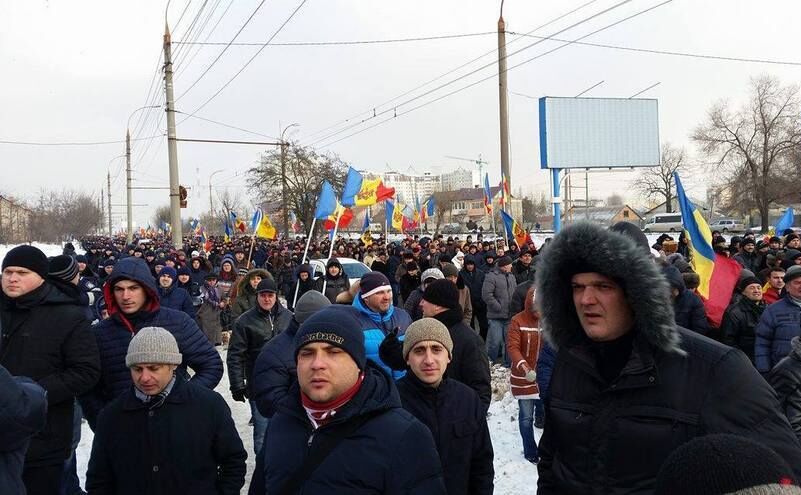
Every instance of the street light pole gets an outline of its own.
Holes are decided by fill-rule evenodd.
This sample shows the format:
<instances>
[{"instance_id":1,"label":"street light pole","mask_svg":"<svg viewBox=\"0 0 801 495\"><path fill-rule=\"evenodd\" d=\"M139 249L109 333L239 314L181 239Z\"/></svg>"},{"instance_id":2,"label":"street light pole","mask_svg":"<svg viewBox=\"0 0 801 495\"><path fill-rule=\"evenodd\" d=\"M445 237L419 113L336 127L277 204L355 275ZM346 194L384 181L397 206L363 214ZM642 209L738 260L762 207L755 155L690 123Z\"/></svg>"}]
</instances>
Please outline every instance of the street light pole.
<instances>
[{"instance_id":1,"label":"street light pole","mask_svg":"<svg viewBox=\"0 0 801 495\"><path fill-rule=\"evenodd\" d=\"M211 173L209 179L209 195L210 213L213 218L214 216L213 198L212 193L212 179L214 175L220 172L224 172L224 169L220 169Z\"/></svg>"},{"instance_id":2,"label":"street light pole","mask_svg":"<svg viewBox=\"0 0 801 495\"><path fill-rule=\"evenodd\" d=\"M174 246L181 250L183 243L183 238L180 210L179 172L178 167L175 114L174 105L173 68L171 57L171 38L166 18L167 14L165 10L165 32L163 38L164 64L167 120L170 197L170 215L172 227L172 241Z\"/></svg>"},{"instance_id":3,"label":"street light pole","mask_svg":"<svg viewBox=\"0 0 801 495\"><path fill-rule=\"evenodd\" d=\"M132 196L131 157L131 147L130 124L131 118L138 112L145 109L160 108L160 105L151 105L138 108L129 115L126 127L126 150L125 154L126 158L126 184L127 196L126 200L127 204L127 243L130 244L133 238L132 205L133 203Z\"/></svg>"},{"instance_id":4,"label":"street light pole","mask_svg":"<svg viewBox=\"0 0 801 495\"><path fill-rule=\"evenodd\" d=\"M283 129L281 133L280 145L281 147L281 163L282 185L282 201L283 205L282 209L283 215L283 227L284 239L288 238L288 231L289 227L288 222L288 212L289 204L288 206L287 188L286 165L286 150L287 144L284 138L285 133L289 128L300 125L296 123L293 123Z\"/></svg>"},{"instance_id":5,"label":"street light pole","mask_svg":"<svg viewBox=\"0 0 801 495\"><path fill-rule=\"evenodd\" d=\"M497 24L498 36L498 60L499 82L499 98L500 144L501 172L507 181L510 193L512 189L512 184L509 159L509 130L507 92L507 56L505 36L505 22L502 16L503 6L503 0L501 2L501 13Z\"/></svg>"}]
</instances>

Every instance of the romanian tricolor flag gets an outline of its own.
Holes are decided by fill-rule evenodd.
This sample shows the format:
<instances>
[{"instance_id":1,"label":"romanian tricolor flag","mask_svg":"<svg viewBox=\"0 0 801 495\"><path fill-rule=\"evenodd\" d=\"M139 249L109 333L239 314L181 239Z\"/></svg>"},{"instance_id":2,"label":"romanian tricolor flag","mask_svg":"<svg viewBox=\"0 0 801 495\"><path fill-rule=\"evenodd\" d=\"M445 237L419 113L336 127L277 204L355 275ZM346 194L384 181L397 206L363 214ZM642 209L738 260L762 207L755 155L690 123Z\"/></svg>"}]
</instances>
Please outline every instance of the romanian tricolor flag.
<instances>
[{"instance_id":1,"label":"romanian tricolor flag","mask_svg":"<svg viewBox=\"0 0 801 495\"><path fill-rule=\"evenodd\" d=\"M485 173L484 184L484 203L486 214L492 214L492 198L490 186L489 184L488 173Z\"/></svg>"},{"instance_id":2,"label":"romanian tricolor flag","mask_svg":"<svg viewBox=\"0 0 801 495\"><path fill-rule=\"evenodd\" d=\"M531 241L530 235L528 233L513 217L501 209L501 213L508 239L513 237L519 248L521 248Z\"/></svg>"},{"instance_id":3,"label":"romanian tricolor flag","mask_svg":"<svg viewBox=\"0 0 801 495\"><path fill-rule=\"evenodd\" d=\"M503 173L502 178L500 186L501 190L501 195L500 202L501 208L505 210L509 206L510 194L509 187L507 179Z\"/></svg>"},{"instance_id":4,"label":"romanian tricolor flag","mask_svg":"<svg viewBox=\"0 0 801 495\"><path fill-rule=\"evenodd\" d=\"M739 278L741 267L737 262L721 255L716 255L712 247L712 237L710 228L700 212L687 197L678 174L674 172L677 196L682 216L682 222L691 247L693 251L690 261L693 269L700 277L700 284L697 290L704 301L708 318L714 327L718 327L722 320L723 314L730 301L733 290Z\"/></svg>"},{"instance_id":5,"label":"romanian tricolor flag","mask_svg":"<svg viewBox=\"0 0 801 495\"><path fill-rule=\"evenodd\" d=\"M350 166L348 172L343 190L342 199L342 204L347 207L354 206L369 206L385 200L394 196L395 192L394 188L386 188L380 178L376 179L365 180L359 172Z\"/></svg>"},{"instance_id":6,"label":"romanian tricolor flag","mask_svg":"<svg viewBox=\"0 0 801 495\"><path fill-rule=\"evenodd\" d=\"M228 221L224 222L224 241L226 242L230 242L231 238L231 229Z\"/></svg>"},{"instance_id":7,"label":"romanian tricolor flag","mask_svg":"<svg viewBox=\"0 0 801 495\"><path fill-rule=\"evenodd\" d=\"M230 213L233 224L235 229L238 230L243 233L245 232L247 228L245 223L243 221L239 220L235 212L231 211Z\"/></svg>"}]
</instances>

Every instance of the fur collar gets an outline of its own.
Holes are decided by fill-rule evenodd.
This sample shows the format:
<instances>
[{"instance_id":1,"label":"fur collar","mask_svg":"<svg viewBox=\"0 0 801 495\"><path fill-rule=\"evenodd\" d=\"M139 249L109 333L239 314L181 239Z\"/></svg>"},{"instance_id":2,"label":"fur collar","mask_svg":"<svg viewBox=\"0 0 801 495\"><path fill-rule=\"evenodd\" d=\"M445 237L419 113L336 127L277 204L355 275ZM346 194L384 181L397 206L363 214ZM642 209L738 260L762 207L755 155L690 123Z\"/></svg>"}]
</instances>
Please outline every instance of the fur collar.
<instances>
[{"instance_id":1,"label":"fur collar","mask_svg":"<svg viewBox=\"0 0 801 495\"><path fill-rule=\"evenodd\" d=\"M626 296L633 310L635 321L635 331L652 346L667 352L682 352L679 347L680 337L675 323L672 305L669 298L669 285L656 263L629 237L586 222L581 222L563 229L544 250L537 274L537 301L540 311L541 323L547 340L557 348L575 341L584 336L572 299L571 279L573 274L585 272L598 272L620 281L623 285Z\"/></svg>"}]
</instances>

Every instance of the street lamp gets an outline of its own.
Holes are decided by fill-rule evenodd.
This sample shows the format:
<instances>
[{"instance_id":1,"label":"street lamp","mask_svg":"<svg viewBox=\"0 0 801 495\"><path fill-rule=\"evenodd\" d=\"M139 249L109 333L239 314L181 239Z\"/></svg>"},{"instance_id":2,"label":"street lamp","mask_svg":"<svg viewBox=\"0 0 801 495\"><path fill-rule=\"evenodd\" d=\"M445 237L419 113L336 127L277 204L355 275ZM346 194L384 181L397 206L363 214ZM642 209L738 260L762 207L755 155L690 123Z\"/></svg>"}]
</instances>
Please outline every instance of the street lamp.
<instances>
[{"instance_id":1,"label":"street lamp","mask_svg":"<svg viewBox=\"0 0 801 495\"><path fill-rule=\"evenodd\" d=\"M287 188L286 165L286 148L287 144L284 138L284 135L289 128L301 125L297 123L292 123L283 129L280 140L281 146L281 163L282 185L282 201L283 205L282 209L283 215L283 224L284 238L288 238L288 209Z\"/></svg>"},{"instance_id":2,"label":"street lamp","mask_svg":"<svg viewBox=\"0 0 801 495\"><path fill-rule=\"evenodd\" d=\"M210 213L213 218L214 216L213 198L212 193L212 180L213 176L219 173L224 171L224 169L220 169L211 173L209 177L209 191Z\"/></svg>"}]
</instances>

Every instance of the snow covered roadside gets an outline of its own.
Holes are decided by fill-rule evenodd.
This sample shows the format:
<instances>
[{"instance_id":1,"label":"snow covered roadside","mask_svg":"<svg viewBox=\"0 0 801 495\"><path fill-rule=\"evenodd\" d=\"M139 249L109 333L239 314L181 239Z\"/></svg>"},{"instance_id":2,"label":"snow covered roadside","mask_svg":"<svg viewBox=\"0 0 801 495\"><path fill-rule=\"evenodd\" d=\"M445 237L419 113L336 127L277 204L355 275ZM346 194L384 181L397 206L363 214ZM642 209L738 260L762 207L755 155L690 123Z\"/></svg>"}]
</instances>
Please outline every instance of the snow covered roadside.
<instances>
[{"instance_id":1,"label":"snow covered roadside","mask_svg":"<svg viewBox=\"0 0 801 495\"><path fill-rule=\"evenodd\" d=\"M508 390L508 371L501 368L493 368L492 375L493 401L489 409L488 422L494 449L495 495L512 495L533 492L537 481L537 467L525 460L522 453L522 444L518 430L517 414L518 414L517 402ZM228 389L227 368L226 373L215 390L223 396L231 408L234 421L248 453L246 486L241 493L246 493L254 465L252 429L248 424L250 417L250 410L248 405L233 400ZM85 421L82 428L82 436L77 455L78 473L83 484L90 454L93 434ZM221 357L225 362L226 352L220 349ZM538 441L542 430L534 430Z\"/></svg>"}]
</instances>

